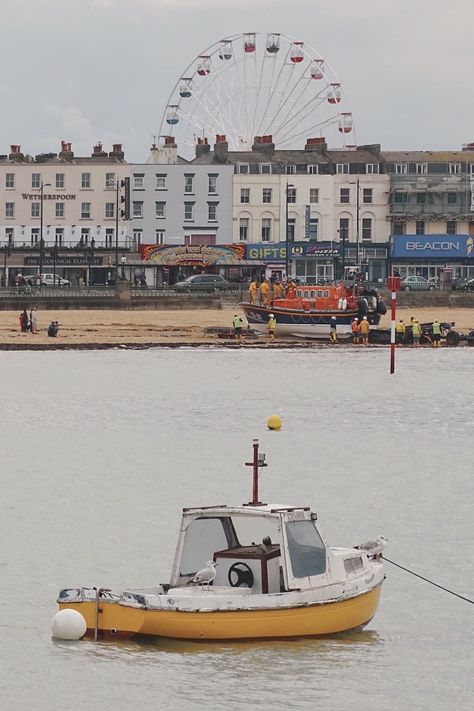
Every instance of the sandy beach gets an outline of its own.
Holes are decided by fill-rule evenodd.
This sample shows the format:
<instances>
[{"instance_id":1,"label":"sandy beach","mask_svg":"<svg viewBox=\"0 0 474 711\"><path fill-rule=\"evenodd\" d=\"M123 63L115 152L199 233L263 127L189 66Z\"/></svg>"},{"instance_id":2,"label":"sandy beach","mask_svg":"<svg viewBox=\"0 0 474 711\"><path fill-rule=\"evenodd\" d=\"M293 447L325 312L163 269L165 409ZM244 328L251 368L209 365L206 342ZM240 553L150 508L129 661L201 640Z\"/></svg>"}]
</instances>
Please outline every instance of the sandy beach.
<instances>
[{"instance_id":1,"label":"sandy beach","mask_svg":"<svg viewBox=\"0 0 474 711\"><path fill-rule=\"evenodd\" d=\"M19 332L19 312L0 312L0 349L16 348L81 347L97 348L124 345L143 347L155 345L223 345L229 341L205 330L214 327L231 327L234 313L243 313L239 309L232 308L223 310L158 311L104 310L78 310L38 311L39 323L39 332L35 334ZM428 322L437 318L441 321L455 322L457 331L466 332L474 329L474 309L422 308L418 309L398 309L396 318L403 318L407 324L412 314L422 322ZM60 329L57 338L47 337L46 328L52 319L59 320ZM386 314L381 323L382 327L390 327L390 315ZM267 339L243 339L246 345ZM296 341L308 346L307 342ZM290 339L284 339L285 344Z\"/></svg>"}]
</instances>

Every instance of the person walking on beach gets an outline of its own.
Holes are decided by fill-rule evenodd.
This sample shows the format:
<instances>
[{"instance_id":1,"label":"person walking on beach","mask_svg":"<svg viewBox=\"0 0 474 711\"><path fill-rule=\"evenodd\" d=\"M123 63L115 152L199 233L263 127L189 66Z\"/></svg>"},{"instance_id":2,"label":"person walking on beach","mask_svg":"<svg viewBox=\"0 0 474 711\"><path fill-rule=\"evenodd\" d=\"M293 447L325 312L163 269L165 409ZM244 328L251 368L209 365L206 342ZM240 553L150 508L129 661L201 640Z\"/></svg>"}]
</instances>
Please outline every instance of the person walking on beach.
<instances>
[{"instance_id":1,"label":"person walking on beach","mask_svg":"<svg viewBox=\"0 0 474 711\"><path fill-rule=\"evenodd\" d=\"M358 317L355 317L352 322L351 325L352 336L353 340L353 344L358 345L359 343L360 326L359 324Z\"/></svg>"},{"instance_id":2,"label":"person walking on beach","mask_svg":"<svg viewBox=\"0 0 474 711\"><path fill-rule=\"evenodd\" d=\"M414 319L412 328L413 336L413 345L415 348L420 347L420 340L422 333L421 325L420 325L418 320Z\"/></svg>"},{"instance_id":3,"label":"person walking on beach","mask_svg":"<svg viewBox=\"0 0 474 711\"><path fill-rule=\"evenodd\" d=\"M21 332L27 332L29 327L29 322L28 315L26 309L24 309L19 318Z\"/></svg>"},{"instance_id":4,"label":"person walking on beach","mask_svg":"<svg viewBox=\"0 0 474 711\"><path fill-rule=\"evenodd\" d=\"M400 346L404 346L405 334L405 325L403 319L400 319L397 323L395 329L396 344Z\"/></svg>"},{"instance_id":5,"label":"person walking on beach","mask_svg":"<svg viewBox=\"0 0 474 711\"><path fill-rule=\"evenodd\" d=\"M337 343L337 321L336 316L332 316L331 318L330 327L330 334L329 332L330 339L330 343L335 344Z\"/></svg>"},{"instance_id":6,"label":"person walking on beach","mask_svg":"<svg viewBox=\"0 0 474 711\"><path fill-rule=\"evenodd\" d=\"M233 318L233 325L235 338L240 341L242 331L243 321L239 314L235 314Z\"/></svg>"},{"instance_id":7,"label":"person walking on beach","mask_svg":"<svg viewBox=\"0 0 474 711\"><path fill-rule=\"evenodd\" d=\"M362 342L364 346L368 346L368 339L369 335L370 327L367 317L368 316L364 316L361 322L360 327L360 331L362 339Z\"/></svg>"},{"instance_id":8,"label":"person walking on beach","mask_svg":"<svg viewBox=\"0 0 474 711\"><path fill-rule=\"evenodd\" d=\"M268 328L270 339L270 340L274 340L274 336L277 322L275 317L273 313L269 314Z\"/></svg>"},{"instance_id":9,"label":"person walking on beach","mask_svg":"<svg viewBox=\"0 0 474 711\"><path fill-rule=\"evenodd\" d=\"M435 320L432 325L432 346L435 347L439 347L440 345L441 331L441 326L438 320Z\"/></svg>"},{"instance_id":10,"label":"person walking on beach","mask_svg":"<svg viewBox=\"0 0 474 711\"><path fill-rule=\"evenodd\" d=\"M257 282L254 278L250 283L249 288L249 300L251 304L256 304L257 300L258 286Z\"/></svg>"},{"instance_id":11,"label":"person walking on beach","mask_svg":"<svg viewBox=\"0 0 474 711\"><path fill-rule=\"evenodd\" d=\"M37 333L38 329L38 318L37 314L36 307L33 307L30 312L30 329L32 334L33 334Z\"/></svg>"}]
</instances>

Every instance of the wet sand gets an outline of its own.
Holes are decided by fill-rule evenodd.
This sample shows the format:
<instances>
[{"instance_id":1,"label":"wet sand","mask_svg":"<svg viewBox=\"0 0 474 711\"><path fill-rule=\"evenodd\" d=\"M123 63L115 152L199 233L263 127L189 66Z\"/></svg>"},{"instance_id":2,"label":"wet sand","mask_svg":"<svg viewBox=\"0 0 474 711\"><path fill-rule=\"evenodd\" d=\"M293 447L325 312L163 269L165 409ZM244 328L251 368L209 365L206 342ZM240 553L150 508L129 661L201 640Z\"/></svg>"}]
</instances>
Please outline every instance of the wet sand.
<instances>
[{"instance_id":1,"label":"wet sand","mask_svg":"<svg viewBox=\"0 0 474 711\"><path fill-rule=\"evenodd\" d=\"M0 349L33 348L104 348L120 346L150 347L155 345L166 346L223 345L234 343L233 339L220 338L214 333L207 333L205 329L216 327L231 327L234 313L244 314L240 309L231 308L223 310L157 311L78 310L38 311L39 330L37 334L21 333L19 329L19 312L0 312ZM455 322L457 330L464 333L474 329L474 309L422 308L418 309L398 309L396 318L403 318L407 324L412 314L422 322L429 322L436 318L440 321ZM280 340L275 339L275 344L307 347L316 344L312 341L285 338ZM60 325L59 335L54 339L47 336L46 330L50 320L58 320ZM241 341L249 346L268 341L265 337L254 338L246 337ZM381 327L390 328L390 313L381 320Z\"/></svg>"}]
</instances>

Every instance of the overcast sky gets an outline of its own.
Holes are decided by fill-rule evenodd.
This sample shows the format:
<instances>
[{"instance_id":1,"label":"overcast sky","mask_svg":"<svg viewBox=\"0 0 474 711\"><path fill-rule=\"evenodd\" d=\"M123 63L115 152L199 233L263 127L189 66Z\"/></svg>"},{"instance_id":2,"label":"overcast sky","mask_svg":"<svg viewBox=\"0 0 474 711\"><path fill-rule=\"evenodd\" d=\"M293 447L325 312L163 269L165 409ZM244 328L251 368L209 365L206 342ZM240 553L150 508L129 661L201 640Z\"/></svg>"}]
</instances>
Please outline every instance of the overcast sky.
<instances>
[{"instance_id":1,"label":"overcast sky","mask_svg":"<svg viewBox=\"0 0 474 711\"><path fill-rule=\"evenodd\" d=\"M21 144L24 153L58 152L61 139L71 141L76 154L89 155L93 144L100 140L109 151L113 142L123 143L128 161L145 161L153 134L157 133L167 99L180 73L204 48L225 36L242 32L279 32L304 40L329 62L343 84L356 122L358 143L381 143L383 149L459 149L463 143L474 141L473 33L474 0L231 0L0 0L2 21L0 90L1 96L0 153L8 153L11 142Z\"/></svg>"}]
</instances>

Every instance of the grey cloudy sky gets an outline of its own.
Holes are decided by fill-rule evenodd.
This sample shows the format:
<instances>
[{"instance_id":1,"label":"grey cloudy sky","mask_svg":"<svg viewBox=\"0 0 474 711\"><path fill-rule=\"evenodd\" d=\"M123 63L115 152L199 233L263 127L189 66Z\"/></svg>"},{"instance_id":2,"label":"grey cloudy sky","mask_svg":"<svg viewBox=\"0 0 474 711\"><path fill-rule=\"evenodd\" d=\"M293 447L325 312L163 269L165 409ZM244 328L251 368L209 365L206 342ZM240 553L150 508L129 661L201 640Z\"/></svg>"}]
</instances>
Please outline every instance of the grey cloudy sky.
<instances>
[{"instance_id":1,"label":"grey cloudy sky","mask_svg":"<svg viewBox=\"0 0 474 711\"><path fill-rule=\"evenodd\" d=\"M354 114L358 144L380 142L384 149L458 149L463 143L474 141L474 109L472 39L474 0L280 0L0 0L2 23L0 91L1 100L0 153L8 153L11 142L21 144L23 152L34 153L59 150L60 139L72 141L76 154L88 155L97 139L108 149L113 141L122 143L130 161L145 161L152 135L158 132L162 113L174 83L189 62L206 47L225 36L242 32L280 32L304 40L329 62L343 84Z\"/></svg>"}]
</instances>

